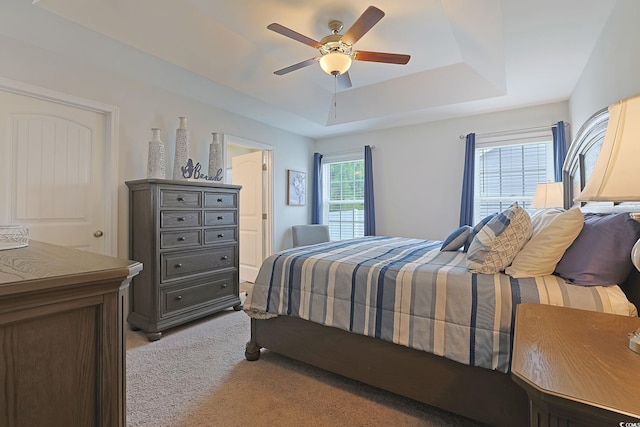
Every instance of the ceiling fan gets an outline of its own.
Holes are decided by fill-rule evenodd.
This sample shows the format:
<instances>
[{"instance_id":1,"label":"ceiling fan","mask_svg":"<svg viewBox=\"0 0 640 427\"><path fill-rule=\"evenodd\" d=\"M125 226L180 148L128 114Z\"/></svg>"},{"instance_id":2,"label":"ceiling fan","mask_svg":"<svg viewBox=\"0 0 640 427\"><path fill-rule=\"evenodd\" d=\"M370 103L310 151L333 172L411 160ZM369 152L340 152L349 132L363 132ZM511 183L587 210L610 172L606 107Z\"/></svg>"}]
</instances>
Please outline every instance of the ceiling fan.
<instances>
[{"instance_id":1,"label":"ceiling fan","mask_svg":"<svg viewBox=\"0 0 640 427\"><path fill-rule=\"evenodd\" d=\"M275 32L318 49L321 55L284 68L273 72L277 75L282 75L319 62L321 67L326 73L336 76L339 86L343 89L350 88L352 84L348 71L353 60L406 65L410 59L410 55L355 50L352 46L385 16L384 12L373 6L369 6L365 11L344 34L339 34L343 27L343 22L336 20L329 21L328 26L332 34L322 38L319 42L276 23L271 24L266 27Z\"/></svg>"}]
</instances>

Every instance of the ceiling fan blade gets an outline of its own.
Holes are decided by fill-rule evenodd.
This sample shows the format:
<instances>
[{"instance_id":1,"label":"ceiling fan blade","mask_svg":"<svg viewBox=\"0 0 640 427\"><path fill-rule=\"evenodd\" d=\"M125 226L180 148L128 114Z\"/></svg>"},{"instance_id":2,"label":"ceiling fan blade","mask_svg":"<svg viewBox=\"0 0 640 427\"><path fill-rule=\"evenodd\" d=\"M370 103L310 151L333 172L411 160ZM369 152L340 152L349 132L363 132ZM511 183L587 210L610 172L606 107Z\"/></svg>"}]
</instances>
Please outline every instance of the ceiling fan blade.
<instances>
[{"instance_id":1,"label":"ceiling fan blade","mask_svg":"<svg viewBox=\"0 0 640 427\"><path fill-rule=\"evenodd\" d=\"M319 60L320 57L315 57L317 58L312 58L293 65L284 68L276 71L275 70L274 74L279 75L283 75L296 70L306 67L315 63Z\"/></svg>"},{"instance_id":2,"label":"ceiling fan blade","mask_svg":"<svg viewBox=\"0 0 640 427\"><path fill-rule=\"evenodd\" d=\"M345 33L342 38L342 42L352 45L356 42L374 26L379 21L385 16L384 12L373 6L369 6L365 11Z\"/></svg>"},{"instance_id":3,"label":"ceiling fan blade","mask_svg":"<svg viewBox=\"0 0 640 427\"><path fill-rule=\"evenodd\" d=\"M388 63L395 64L399 64L403 65L408 63L410 59L410 55L402 54L385 53L379 52L360 51L356 51L354 55L353 54L355 60L363 61L376 62Z\"/></svg>"},{"instance_id":4,"label":"ceiling fan blade","mask_svg":"<svg viewBox=\"0 0 640 427\"><path fill-rule=\"evenodd\" d=\"M276 23L269 24L267 28L275 32L290 38L308 45L315 48L318 48L322 46L319 42L312 39L308 37L294 31L288 28Z\"/></svg>"},{"instance_id":5,"label":"ceiling fan blade","mask_svg":"<svg viewBox=\"0 0 640 427\"><path fill-rule=\"evenodd\" d=\"M348 71L347 72L337 75L337 80L338 86L342 89L347 89L352 87L352 85L350 77Z\"/></svg>"}]
</instances>

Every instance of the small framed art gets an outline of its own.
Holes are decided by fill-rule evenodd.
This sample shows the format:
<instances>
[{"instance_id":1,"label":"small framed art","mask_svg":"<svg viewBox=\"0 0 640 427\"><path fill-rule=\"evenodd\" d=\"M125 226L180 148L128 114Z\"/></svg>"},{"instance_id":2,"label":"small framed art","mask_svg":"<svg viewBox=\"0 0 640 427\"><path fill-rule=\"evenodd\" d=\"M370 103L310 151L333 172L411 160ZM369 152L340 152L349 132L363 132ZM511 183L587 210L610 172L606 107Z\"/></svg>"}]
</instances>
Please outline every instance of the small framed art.
<instances>
[{"instance_id":1,"label":"small framed art","mask_svg":"<svg viewBox=\"0 0 640 427\"><path fill-rule=\"evenodd\" d=\"M288 184L287 199L287 204L294 206L302 206L306 204L306 173L304 172L292 170L288 170L288 175L287 180Z\"/></svg>"}]
</instances>

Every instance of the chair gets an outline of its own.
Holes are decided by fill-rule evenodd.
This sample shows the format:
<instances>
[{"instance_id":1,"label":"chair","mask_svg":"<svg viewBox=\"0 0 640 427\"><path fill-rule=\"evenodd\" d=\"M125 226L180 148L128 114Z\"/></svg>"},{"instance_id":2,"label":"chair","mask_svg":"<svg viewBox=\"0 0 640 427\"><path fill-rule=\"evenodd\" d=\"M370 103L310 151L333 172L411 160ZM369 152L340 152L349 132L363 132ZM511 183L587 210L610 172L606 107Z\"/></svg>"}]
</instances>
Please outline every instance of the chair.
<instances>
[{"instance_id":1,"label":"chair","mask_svg":"<svg viewBox=\"0 0 640 427\"><path fill-rule=\"evenodd\" d=\"M296 247L310 245L330 241L329 229L328 225L316 224L310 225L298 225L292 226L293 246Z\"/></svg>"}]
</instances>

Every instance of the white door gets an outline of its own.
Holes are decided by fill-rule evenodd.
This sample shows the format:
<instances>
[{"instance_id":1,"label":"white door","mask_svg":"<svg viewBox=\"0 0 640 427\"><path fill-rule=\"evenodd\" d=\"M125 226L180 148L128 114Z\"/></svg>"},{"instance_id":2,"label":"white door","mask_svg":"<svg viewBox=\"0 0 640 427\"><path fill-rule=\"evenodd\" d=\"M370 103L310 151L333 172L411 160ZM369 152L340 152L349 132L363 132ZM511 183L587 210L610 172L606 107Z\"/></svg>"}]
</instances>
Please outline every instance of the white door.
<instances>
[{"instance_id":1,"label":"white door","mask_svg":"<svg viewBox=\"0 0 640 427\"><path fill-rule=\"evenodd\" d=\"M232 184L243 185L240 191L239 234L240 255L239 259L240 269L240 280L253 283L257 275L263 260L263 151L257 151L253 153L232 157Z\"/></svg>"},{"instance_id":2,"label":"white door","mask_svg":"<svg viewBox=\"0 0 640 427\"><path fill-rule=\"evenodd\" d=\"M105 126L105 116L100 113L15 93L0 91L0 198L3 202L0 211L0 224L17 224L29 226L29 238L98 253L105 253L105 234L116 231L107 228L104 216L104 203L111 199L104 192Z\"/></svg>"}]
</instances>

